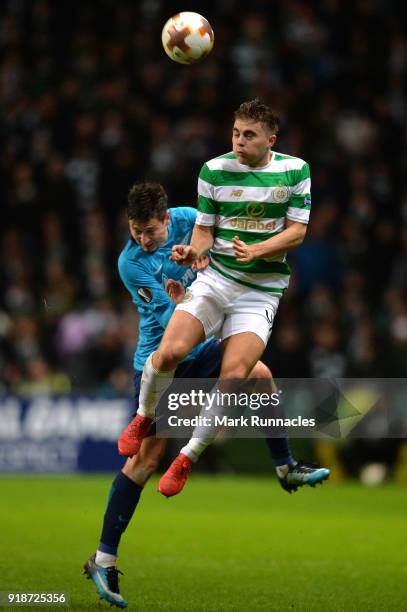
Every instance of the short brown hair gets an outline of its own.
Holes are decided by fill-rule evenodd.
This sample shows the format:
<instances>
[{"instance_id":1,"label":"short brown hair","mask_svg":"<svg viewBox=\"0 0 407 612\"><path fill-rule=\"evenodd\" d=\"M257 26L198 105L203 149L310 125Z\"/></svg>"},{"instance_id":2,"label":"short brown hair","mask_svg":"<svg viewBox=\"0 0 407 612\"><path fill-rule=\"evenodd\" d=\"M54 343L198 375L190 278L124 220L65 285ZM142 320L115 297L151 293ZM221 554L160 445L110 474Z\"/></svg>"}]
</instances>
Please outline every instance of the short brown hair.
<instances>
[{"instance_id":1,"label":"short brown hair","mask_svg":"<svg viewBox=\"0 0 407 612\"><path fill-rule=\"evenodd\" d=\"M129 220L136 220L145 223L154 218L163 221L167 212L168 198L164 188L160 183L154 182L141 182L133 185L129 191L126 210Z\"/></svg>"},{"instance_id":2,"label":"short brown hair","mask_svg":"<svg viewBox=\"0 0 407 612\"><path fill-rule=\"evenodd\" d=\"M246 120L264 123L274 134L278 133L280 123L279 119L274 113L271 108L261 102L259 98L255 98L255 99L242 103L235 112L235 119Z\"/></svg>"}]
</instances>

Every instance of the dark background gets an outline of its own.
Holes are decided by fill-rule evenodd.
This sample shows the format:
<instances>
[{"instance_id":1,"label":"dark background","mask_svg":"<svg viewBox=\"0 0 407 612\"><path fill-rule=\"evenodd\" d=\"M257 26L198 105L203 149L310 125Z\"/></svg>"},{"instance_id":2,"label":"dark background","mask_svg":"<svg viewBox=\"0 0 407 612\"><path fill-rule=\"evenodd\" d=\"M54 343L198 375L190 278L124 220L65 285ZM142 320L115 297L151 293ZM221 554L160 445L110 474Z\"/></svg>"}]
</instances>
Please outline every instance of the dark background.
<instances>
[{"instance_id":1,"label":"dark background","mask_svg":"<svg viewBox=\"0 0 407 612\"><path fill-rule=\"evenodd\" d=\"M229 150L233 112L242 101L258 96L273 107L283 122L275 150L304 158L311 166L313 205L307 241L290 256L294 271L291 285L282 302L265 359L277 377L327 376L402 377L407 375L407 289L406 91L407 43L400 3L375 0L295 2L251 1L183 2L108 0L63 3L46 0L2 0L0 8L0 110L1 141L0 178L1 221L0 322L0 391L13 393L64 392L81 390L131 393L132 358L137 336L137 317L129 296L119 281L115 261L128 236L123 209L130 184L146 177L164 182L172 205L195 205L197 175L202 162ZM216 34L213 53L199 65L185 66L172 63L161 47L161 27L178 10L198 10L210 21Z\"/></svg>"}]
</instances>

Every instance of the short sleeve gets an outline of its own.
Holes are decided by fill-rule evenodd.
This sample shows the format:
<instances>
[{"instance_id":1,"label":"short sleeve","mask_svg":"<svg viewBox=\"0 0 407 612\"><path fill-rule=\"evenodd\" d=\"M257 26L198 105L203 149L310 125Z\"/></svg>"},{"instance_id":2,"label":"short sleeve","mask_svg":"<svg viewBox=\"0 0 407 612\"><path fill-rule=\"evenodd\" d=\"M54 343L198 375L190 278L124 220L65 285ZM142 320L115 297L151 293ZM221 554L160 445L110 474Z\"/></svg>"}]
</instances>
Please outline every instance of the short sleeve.
<instances>
[{"instance_id":1,"label":"short sleeve","mask_svg":"<svg viewBox=\"0 0 407 612\"><path fill-rule=\"evenodd\" d=\"M215 200L213 180L211 176L211 172L206 164L204 164L200 172L198 180L198 212L196 222L198 225L209 226L215 226L215 218L218 213L218 202Z\"/></svg>"},{"instance_id":2,"label":"short sleeve","mask_svg":"<svg viewBox=\"0 0 407 612\"><path fill-rule=\"evenodd\" d=\"M310 211L311 207L311 183L309 166L305 161L304 164L295 174L295 182L291 188L291 194L286 215L288 219L306 224L309 222Z\"/></svg>"}]
</instances>

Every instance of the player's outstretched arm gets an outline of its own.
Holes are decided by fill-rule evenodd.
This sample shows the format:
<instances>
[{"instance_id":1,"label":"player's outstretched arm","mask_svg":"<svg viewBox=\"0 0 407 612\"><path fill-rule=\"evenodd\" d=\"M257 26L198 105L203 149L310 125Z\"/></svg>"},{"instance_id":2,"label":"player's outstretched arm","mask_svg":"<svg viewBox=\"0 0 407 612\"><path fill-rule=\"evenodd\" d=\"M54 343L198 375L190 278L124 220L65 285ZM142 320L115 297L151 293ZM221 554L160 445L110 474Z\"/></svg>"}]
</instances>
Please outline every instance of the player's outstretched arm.
<instances>
[{"instance_id":1,"label":"player's outstretched arm","mask_svg":"<svg viewBox=\"0 0 407 612\"><path fill-rule=\"evenodd\" d=\"M213 246L214 238L213 233L214 231L212 226L202 226L195 224L190 245L174 245L172 249L172 254L170 259L180 265L191 266L198 260Z\"/></svg>"}]
</instances>

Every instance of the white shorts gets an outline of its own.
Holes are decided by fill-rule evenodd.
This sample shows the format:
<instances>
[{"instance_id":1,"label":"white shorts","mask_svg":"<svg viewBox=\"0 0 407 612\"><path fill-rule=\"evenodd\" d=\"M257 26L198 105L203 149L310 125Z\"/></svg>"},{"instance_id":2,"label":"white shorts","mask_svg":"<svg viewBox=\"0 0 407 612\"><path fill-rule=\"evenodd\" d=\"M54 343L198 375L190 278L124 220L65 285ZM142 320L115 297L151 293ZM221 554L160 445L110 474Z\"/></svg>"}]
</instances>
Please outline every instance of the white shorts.
<instances>
[{"instance_id":1,"label":"white shorts","mask_svg":"<svg viewBox=\"0 0 407 612\"><path fill-rule=\"evenodd\" d=\"M259 336L266 346L271 333L273 322L278 307L280 296L272 295L268 292L251 289L236 282L230 281L208 266L203 272L199 272L197 278L188 289L182 302L176 306L176 310L188 312L201 321L207 338L214 335L219 337L223 340L231 336L244 332L252 332Z\"/></svg>"}]
</instances>

